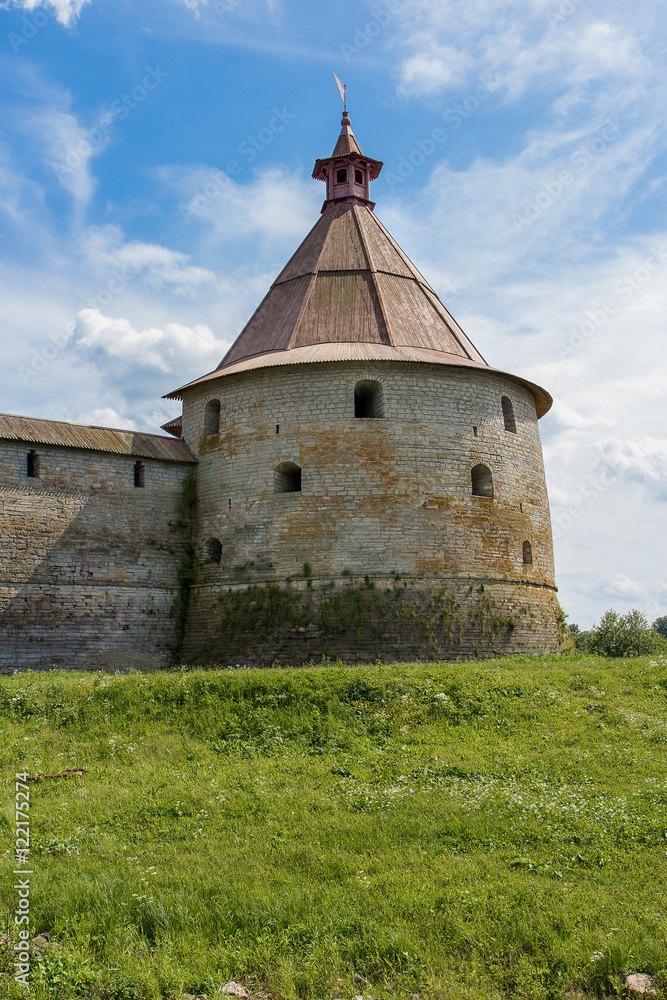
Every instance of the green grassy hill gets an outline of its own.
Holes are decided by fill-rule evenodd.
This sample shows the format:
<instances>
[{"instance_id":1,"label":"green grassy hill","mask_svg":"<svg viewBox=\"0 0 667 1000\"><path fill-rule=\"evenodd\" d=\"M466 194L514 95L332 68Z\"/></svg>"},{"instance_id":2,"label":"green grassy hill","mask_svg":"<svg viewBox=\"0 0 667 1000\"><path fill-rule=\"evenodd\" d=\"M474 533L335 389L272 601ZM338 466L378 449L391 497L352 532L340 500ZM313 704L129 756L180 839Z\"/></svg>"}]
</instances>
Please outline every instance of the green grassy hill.
<instances>
[{"instance_id":1,"label":"green grassy hill","mask_svg":"<svg viewBox=\"0 0 667 1000\"><path fill-rule=\"evenodd\" d=\"M11 930L17 903L14 869L14 774L47 775L67 769L86 769L82 777L46 777L30 783L32 921L34 933L51 937L33 957L31 992L0 976L0 996L141 1000L223 995L219 988L233 978L255 997L324 1000L360 996L382 998L573 998L615 995L629 972L646 972L667 986L667 659L549 658L484 662L162 673L146 675L18 674L0 681L0 721L3 774L0 815L3 836L2 931ZM11 974L11 952L4 946L0 969Z\"/></svg>"}]
</instances>

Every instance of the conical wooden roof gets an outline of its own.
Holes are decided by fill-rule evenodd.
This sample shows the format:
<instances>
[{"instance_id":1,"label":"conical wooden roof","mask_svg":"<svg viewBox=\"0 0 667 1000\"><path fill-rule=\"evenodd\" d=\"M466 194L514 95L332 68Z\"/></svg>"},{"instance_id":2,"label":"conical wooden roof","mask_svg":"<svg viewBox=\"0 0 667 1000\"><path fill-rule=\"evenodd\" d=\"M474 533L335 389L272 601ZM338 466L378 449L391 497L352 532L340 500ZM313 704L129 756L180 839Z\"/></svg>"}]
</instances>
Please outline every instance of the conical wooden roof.
<instances>
[{"instance_id":1,"label":"conical wooden roof","mask_svg":"<svg viewBox=\"0 0 667 1000\"><path fill-rule=\"evenodd\" d=\"M312 345L354 343L426 348L484 363L483 359L438 298L433 290L367 205L343 203L328 208L274 282L266 296L219 366L225 368L245 359L277 351L287 351Z\"/></svg>"},{"instance_id":2,"label":"conical wooden roof","mask_svg":"<svg viewBox=\"0 0 667 1000\"><path fill-rule=\"evenodd\" d=\"M186 388L221 376L260 367L311 362L365 360L417 361L454 366L472 367L502 374L533 391L538 417L550 408L552 399L540 386L490 367L439 299L432 288L375 215L372 202L356 194L352 185L345 197L327 200L320 218L273 283L269 291L216 370L169 394L167 398L180 398ZM365 166L373 180L383 165L364 157L344 115L342 131L332 157L317 161L314 177L331 180L330 170L344 163Z\"/></svg>"}]
</instances>

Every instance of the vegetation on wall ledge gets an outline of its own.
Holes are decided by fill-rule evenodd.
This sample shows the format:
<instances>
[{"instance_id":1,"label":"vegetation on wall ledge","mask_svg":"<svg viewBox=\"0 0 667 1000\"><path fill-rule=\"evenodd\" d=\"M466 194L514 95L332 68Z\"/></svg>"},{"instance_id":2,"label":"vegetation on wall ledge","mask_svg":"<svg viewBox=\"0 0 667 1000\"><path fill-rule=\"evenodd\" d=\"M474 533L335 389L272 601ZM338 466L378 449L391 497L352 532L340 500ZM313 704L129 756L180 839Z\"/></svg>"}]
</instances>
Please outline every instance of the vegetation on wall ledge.
<instances>
[{"instance_id":1,"label":"vegetation on wall ledge","mask_svg":"<svg viewBox=\"0 0 667 1000\"><path fill-rule=\"evenodd\" d=\"M268 663L289 645L292 657L300 658L296 648L303 646L303 658L321 655L338 655L347 642L377 644L378 648L409 645L414 655L424 658L435 658L466 644L481 656L507 651L507 643L516 629L522 627L530 633L539 630L533 607L520 591L498 600L482 586L462 594L443 583L433 583L427 590L410 588L408 582L395 578L391 586L380 589L368 575L360 582L346 581L341 588L332 582L314 588L309 565L305 563L306 590L289 585L281 587L278 583L256 584L241 588L229 587L217 596L208 643L197 650L195 659L200 662L224 662L241 657Z\"/></svg>"},{"instance_id":2,"label":"vegetation on wall ledge","mask_svg":"<svg viewBox=\"0 0 667 1000\"><path fill-rule=\"evenodd\" d=\"M190 599L190 591L194 578L194 556L192 538L192 519L194 506L196 502L196 474L193 469L184 479L182 488L181 503L183 514L176 522L169 522L170 533L182 536L182 554L181 563L178 570L178 595L175 599L170 610L170 616L176 619L178 639L178 658L182 658L184 638Z\"/></svg>"}]
</instances>

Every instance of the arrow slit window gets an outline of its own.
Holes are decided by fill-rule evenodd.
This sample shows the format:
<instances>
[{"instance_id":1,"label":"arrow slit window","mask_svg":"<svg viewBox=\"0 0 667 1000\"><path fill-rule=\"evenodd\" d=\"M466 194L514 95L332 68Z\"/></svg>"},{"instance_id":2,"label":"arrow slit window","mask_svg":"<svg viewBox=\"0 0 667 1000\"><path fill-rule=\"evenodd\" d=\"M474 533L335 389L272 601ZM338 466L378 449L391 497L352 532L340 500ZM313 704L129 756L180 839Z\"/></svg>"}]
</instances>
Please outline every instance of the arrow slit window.
<instances>
[{"instance_id":1,"label":"arrow slit window","mask_svg":"<svg viewBox=\"0 0 667 1000\"><path fill-rule=\"evenodd\" d=\"M31 450L27 456L27 476L30 478L40 478L40 459L39 455L35 450Z\"/></svg>"},{"instance_id":2,"label":"arrow slit window","mask_svg":"<svg viewBox=\"0 0 667 1000\"><path fill-rule=\"evenodd\" d=\"M513 433L517 432L514 412L512 403L508 396L503 396L501 401L504 423L504 427L506 431Z\"/></svg>"},{"instance_id":3,"label":"arrow slit window","mask_svg":"<svg viewBox=\"0 0 667 1000\"><path fill-rule=\"evenodd\" d=\"M220 401L216 399L208 401L205 408L204 422L205 428L205 435L210 436L218 434L220 427Z\"/></svg>"}]
</instances>

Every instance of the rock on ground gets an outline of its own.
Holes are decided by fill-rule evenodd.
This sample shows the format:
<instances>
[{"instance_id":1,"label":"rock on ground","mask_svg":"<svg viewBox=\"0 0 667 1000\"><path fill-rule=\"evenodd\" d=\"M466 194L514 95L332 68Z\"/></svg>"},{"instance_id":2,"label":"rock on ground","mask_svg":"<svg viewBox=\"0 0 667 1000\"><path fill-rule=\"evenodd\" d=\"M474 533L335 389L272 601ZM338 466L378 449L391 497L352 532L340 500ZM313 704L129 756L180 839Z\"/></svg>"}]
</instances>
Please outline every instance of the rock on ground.
<instances>
[{"instance_id":1,"label":"rock on ground","mask_svg":"<svg viewBox=\"0 0 667 1000\"><path fill-rule=\"evenodd\" d=\"M626 980L626 985L628 990L631 995L636 995L657 996L658 992L657 985L653 979L647 974L641 973L638 973L627 976Z\"/></svg>"}]
</instances>

